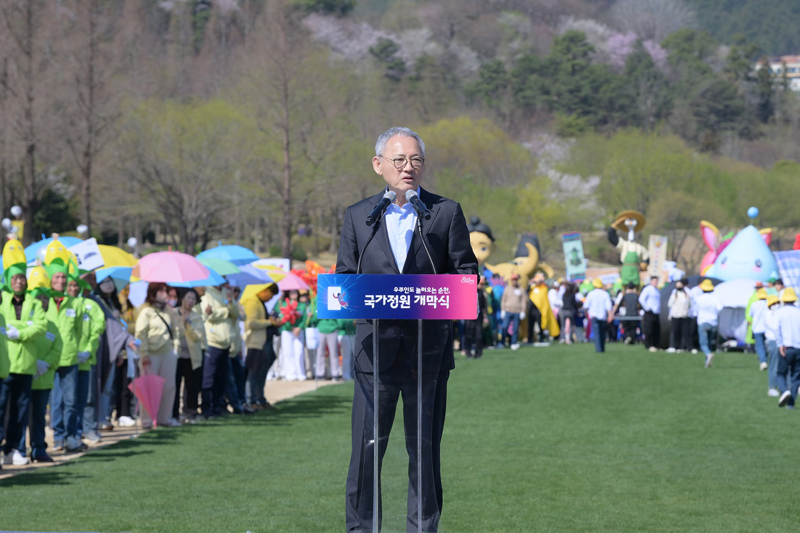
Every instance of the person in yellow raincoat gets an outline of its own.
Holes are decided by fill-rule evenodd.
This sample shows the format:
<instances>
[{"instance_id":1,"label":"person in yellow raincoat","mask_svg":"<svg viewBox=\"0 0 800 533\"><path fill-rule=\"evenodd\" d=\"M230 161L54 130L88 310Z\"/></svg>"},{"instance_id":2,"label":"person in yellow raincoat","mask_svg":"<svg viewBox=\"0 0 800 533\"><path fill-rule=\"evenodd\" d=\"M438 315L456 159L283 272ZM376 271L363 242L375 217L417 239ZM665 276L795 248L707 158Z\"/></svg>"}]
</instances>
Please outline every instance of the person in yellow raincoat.
<instances>
[{"instance_id":1,"label":"person in yellow raincoat","mask_svg":"<svg viewBox=\"0 0 800 533\"><path fill-rule=\"evenodd\" d=\"M548 288L545 282L545 278L543 273L537 273L533 279L529 294L530 301L531 301L540 315L537 317L529 317L528 320L535 321L539 324L540 329L539 338L540 341L546 341L547 339L544 332L547 331L551 337L555 338L560 335L560 328L557 319L550 306L548 295ZM529 343L535 340L529 337ZM532 326L529 331L533 331Z\"/></svg>"}]
</instances>

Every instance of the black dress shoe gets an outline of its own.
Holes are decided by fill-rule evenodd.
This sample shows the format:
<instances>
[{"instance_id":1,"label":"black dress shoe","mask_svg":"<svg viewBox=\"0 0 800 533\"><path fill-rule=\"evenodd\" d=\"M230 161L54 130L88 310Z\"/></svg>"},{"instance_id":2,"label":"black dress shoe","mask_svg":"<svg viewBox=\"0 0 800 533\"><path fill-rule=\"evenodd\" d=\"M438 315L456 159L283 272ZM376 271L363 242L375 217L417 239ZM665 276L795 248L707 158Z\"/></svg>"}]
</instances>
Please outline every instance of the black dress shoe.
<instances>
[{"instance_id":1,"label":"black dress shoe","mask_svg":"<svg viewBox=\"0 0 800 533\"><path fill-rule=\"evenodd\" d=\"M36 455L32 456L32 461L35 463L51 463L55 461L46 453L44 453L40 455Z\"/></svg>"}]
</instances>

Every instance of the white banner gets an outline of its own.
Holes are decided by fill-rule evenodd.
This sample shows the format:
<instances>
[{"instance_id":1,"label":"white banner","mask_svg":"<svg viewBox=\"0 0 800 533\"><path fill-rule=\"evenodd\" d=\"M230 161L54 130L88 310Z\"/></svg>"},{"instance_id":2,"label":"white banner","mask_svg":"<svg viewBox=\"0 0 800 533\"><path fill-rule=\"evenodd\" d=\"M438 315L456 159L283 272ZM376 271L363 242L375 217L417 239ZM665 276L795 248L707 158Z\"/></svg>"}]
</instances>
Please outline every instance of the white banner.
<instances>
[{"instance_id":1,"label":"white banner","mask_svg":"<svg viewBox=\"0 0 800 533\"><path fill-rule=\"evenodd\" d=\"M95 238L91 238L68 248L77 258L78 262L78 266L81 270L90 271L104 267L105 263L98 246Z\"/></svg>"}]
</instances>

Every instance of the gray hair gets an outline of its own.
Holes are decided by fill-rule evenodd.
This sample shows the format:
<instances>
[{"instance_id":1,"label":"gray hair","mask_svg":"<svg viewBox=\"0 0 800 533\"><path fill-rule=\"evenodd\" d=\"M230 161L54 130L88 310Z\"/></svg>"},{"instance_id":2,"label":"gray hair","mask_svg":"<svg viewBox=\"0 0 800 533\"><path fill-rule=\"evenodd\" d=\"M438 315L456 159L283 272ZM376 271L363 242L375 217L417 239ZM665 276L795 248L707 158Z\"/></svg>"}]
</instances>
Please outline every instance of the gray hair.
<instances>
[{"instance_id":1,"label":"gray hair","mask_svg":"<svg viewBox=\"0 0 800 533\"><path fill-rule=\"evenodd\" d=\"M415 139L419 145L422 153L422 157L425 158L425 144L419 135L411 129L404 127L392 127L380 136L377 141L375 147L376 156L382 156L387 143L393 136L401 136Z\"/></svg>"}]
</instances>

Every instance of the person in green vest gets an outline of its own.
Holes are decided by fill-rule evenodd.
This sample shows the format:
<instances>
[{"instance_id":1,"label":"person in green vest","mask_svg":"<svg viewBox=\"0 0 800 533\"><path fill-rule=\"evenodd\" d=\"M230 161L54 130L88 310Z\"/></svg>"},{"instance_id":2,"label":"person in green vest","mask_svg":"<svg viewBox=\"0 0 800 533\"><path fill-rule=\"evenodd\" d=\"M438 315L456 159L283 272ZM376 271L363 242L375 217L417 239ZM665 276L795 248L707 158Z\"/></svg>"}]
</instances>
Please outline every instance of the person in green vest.
<instances>
[{"instance_id":1,"label":"person in green vest","mask_svg":"<svg viewBox=\"0 0 800 533\"><path fill-rule=\"evenodd\" d=\"M78 452L83 448L77 429L78 417L77 409L78 399L79 364L89 360L90 354L86 351L79 352L79 348L82 328L83 312L78 301L66 293L70 265L74 257L56 237L47 247L44 264L50 280L50 292L46 315L48 319L56 324L62 341L62 348L51 394L51 424L54 435L54 451Z\"/></svg>"},{"instance_id":2,"label":"person in green vest","mask_svg":"<svg viewBox=\"0 0 800 533\"><path fill-rule=\"evenodd\" d=\"M37 371L32 384L32 389L30 411L30 425L29 429L31 449L30 459L34 462L49 463L54 461L47 453L47 445L45 439L46 417L47 407L62 349L61 337L54 322L46 320L46 333L36 337ZM43 267L35 267L29 276L28 292L42 303L45 314L49 303L49 281ZM19 450L25 450L25 434L23 430Z\"/></svg>"},{"instance_id":3,"label":"person in green vest","mask_svg":"<svg viewBox=\"0 0 800 533\"><path fill-rule=\"evenodd\" d=\"M88 360L79 363L79 368L76 409L78 418L77 425L78 435L92 443L96 443L102 440L97 430L96 401L97 396L96 375L97 354L101 336L104 332L106 327L105 315L99 304L89 297L82 295L91 291L91 286L77 275L72 268L68 275L67 294L74 299L81 315L81 333L78 351L80 360L82 354L89 354ZM87 407L91 399L91 408Z\"/></svg>"},{"instance_id":4,"label":"person in green vest","mask_svg":"<svg viewBox=\"0 0 800 533\"><path fill-rule=\"evenodd\" d=\"M0 385L0 422L8 416L7 433L0 423L0 441L5 437L3 464L25 465L29 463L24 448L19 450L29 412L33 380L35 375L43 372L42 367L39 363L36 350L36 338L44 334L46 327L45 316L39 301L27 294L27 283L25 258L21 243L15 239L11 239L5 245L3 251L3 259L5 290L0 307L0 314L4 318L9 362L9 374Z\"/></svg>"},{"instance_id":5,"label":"person in green vest","mask_svg":"<svg viewBox=\"0 0 800 533\"><path fill-rule=\"evenodd\" d=\"M279 313L278 320L280 325L281 339L280 360L281 376L288 381L303 381L307 380L305 364L303 334L308 319L307 314L308 303L300 301L300 293L296 290L290 290L282 302L278 304Z\"/></svg>"}]
</instances>

